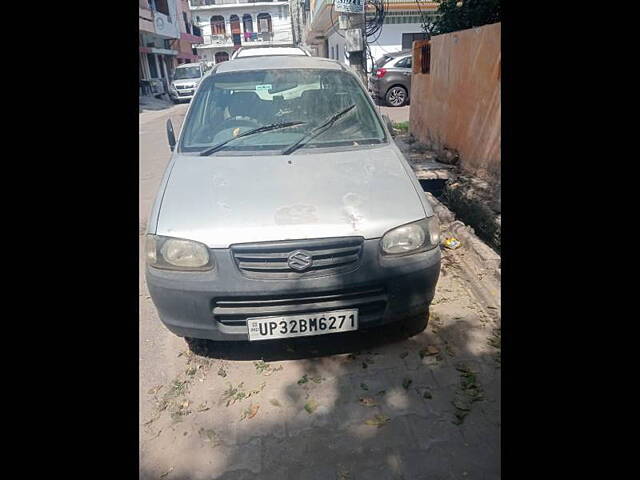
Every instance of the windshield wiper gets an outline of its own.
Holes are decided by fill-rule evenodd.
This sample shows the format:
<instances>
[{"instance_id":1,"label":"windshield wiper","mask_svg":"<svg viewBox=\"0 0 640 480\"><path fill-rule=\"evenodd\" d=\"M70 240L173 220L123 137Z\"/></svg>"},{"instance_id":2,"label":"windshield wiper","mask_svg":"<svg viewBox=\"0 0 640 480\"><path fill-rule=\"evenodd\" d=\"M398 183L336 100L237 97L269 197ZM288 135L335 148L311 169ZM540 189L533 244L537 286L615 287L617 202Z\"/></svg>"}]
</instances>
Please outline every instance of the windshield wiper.
<instances>
[{"instance_id":1,"label":"windshield wiper","mask_svg":"<svg viewBox=\"0 0 640 480\"><path fill-rule=\"evenodd\" d=\"M350 111L357 105L353 104L348 107L332 116L327 120L325 122L309 131L309 132L300 139L293 144L282 151L282 155L287 155L291 153L305 144L312 139L318 136L322 133L327 130L341 117Z\"/></svg>"},{"instance_id":2,"label":"windshield wiper","mask_svg":"<svg viewBox=\"0 0 640 480\"><path fill-rule=\"evenodd\" d=\"M223 147L230 142L240 138L259 133L274 130L286 128L307 123L308 122L297 121L292 122L281 122L268 125L257 128L247 131L211 147L204 150L199 153L200 156L206 156L211 154L217 151Z\"/></svg>"}]
</instances>

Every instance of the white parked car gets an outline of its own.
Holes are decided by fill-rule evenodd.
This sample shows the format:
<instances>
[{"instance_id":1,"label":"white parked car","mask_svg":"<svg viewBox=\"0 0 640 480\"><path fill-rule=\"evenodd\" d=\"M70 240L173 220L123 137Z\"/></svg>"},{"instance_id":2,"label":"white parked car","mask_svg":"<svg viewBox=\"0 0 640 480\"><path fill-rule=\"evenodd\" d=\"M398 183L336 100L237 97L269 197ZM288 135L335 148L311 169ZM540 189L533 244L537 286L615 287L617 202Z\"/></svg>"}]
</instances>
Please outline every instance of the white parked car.
<instances>
[{"instance_id":1,"label":"white parked car","mask_svg":"<svg viewBox=\"0 0 640 480\"><path fill-rule=\"evenodd\" d=\"M357 76L340 63L323 57L281 56L239 59L218 64L203 79L188 110L178 140L168 120L168 139L173 152L148 221L146 252L146 281L161 321L178 336L223 341L257 341L362 330L394 322L402 328L411 317L425 322L440 272L439 223L412 169L395 142Z\"/></svg>"},{"instance_id":2,"label":"white parked car","mask_svg":"<svg viewBox=\"0 0 640 480\"><path fill-rule=\"evenodd\" d=\"M170 96L173 102L177 103L183 100L190 100L192 99L199 84L205 74L205 66L201 63L190 63L177 66L175 70L170 84L169 91Z\"/></svg>"}]
</instances>

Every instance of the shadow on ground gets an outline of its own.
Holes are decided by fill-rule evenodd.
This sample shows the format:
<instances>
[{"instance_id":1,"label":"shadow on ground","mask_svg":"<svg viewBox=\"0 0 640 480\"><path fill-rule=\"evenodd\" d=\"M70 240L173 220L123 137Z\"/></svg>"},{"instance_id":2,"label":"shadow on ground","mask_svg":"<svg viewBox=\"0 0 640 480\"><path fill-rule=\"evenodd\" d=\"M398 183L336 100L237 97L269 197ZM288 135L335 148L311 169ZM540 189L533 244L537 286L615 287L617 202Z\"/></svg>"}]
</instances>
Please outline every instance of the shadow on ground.
<instances>
[{"instance_id":1,"label":"shadow on ground","mask_svg":"<svg viewBox=\"0 0 640 480\"><path fill-rule=\"evenodd\" d=\"M165 110L172 107L174 104L170 101L154 97L144 96L146 97L139 97L139 113L142 113L146 111L156 111Z\"/></svg>"},{"instance_id":2,"label":"shadow on ground","mask_svg":"<svg viewBox=\"0 0 640 480\"><path fill-rule=\"evenodd\" d=\"M238 421L231 409L220 407L214 413L204 414L184 437L177 431L175 450L182 452L181 465L167 473L166 466L154 472L141 469L140 479L194 480L207 479L227 480L286 479L306 480L347 479L415 480L474 479L494 480L500 478L499 409L499 370L495 365L494 350L479 348L478 336L488 329L463 316L431 313L429 328L409 338L398 330L381 328L356 335L336 335L289 343L293 350L261 342L249 345L232 345L227 353L211 342L194 345L194 352L209 358L263 359L296 359L310 381L295 380L271 386L259 398L261 408L255 419ZM198 432L213 432L216 442L206 442ZM268 405L269 396L280 399L278 407ZM429 347L437 349L438 354L424 353Z\"/></svg>"}]
</instances>

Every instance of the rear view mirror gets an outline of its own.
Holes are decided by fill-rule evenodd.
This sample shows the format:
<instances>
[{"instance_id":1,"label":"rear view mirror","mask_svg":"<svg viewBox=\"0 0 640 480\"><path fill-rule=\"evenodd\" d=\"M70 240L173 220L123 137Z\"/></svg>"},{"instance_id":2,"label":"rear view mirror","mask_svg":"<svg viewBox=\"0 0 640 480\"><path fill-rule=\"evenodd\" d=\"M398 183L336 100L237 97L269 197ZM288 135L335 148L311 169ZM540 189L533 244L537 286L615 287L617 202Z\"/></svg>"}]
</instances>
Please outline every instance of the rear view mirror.
<instances>
[{"instance_id":1,"label":"rear view mirror","mask_svg":"<svg viewBox=\"0 0 640 480\"><path fill-rule=\"evenodd\" d=\"M173 152L175 147L176 141L174 131L171 120L169 119L168 118L166 125L168 140L171 152L172 150Z\"/></svg>"}]
</instances>

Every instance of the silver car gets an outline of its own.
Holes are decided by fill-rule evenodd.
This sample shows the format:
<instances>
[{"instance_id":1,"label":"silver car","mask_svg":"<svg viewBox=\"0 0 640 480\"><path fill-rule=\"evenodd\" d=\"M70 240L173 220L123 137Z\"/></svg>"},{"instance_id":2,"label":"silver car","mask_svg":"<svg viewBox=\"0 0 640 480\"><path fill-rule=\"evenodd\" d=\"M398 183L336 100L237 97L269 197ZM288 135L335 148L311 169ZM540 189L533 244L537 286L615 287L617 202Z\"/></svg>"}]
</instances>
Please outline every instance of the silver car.
<instances>
[{"instance_id":1,"label":"silver car","mask_svg":"<svg viewBox=\"0 0 640 480\"><path fill-rule=\"evenodd\" d=\"M192 99L199 84L205 74L205 68L203 64L199 63L189 63L180 65L175 70L169 88L169 94L174 104L186 100L188 101Z\"/></svg>"},{"instance_id":2,"label":"silver car","mask_svg":"<svg viewBox=\"0 0 640 480\"><path fill-rule=\"evenodd\" d=\"M167 126L172 154L150 216L146 241L146 278L151 297L165 326L179 336L204 339L257 341L359 330L420 317L426 319L440 271L439 225L415 175L391 137L360 80L343 65L333 60L304 56L271 56L249 58L220 63L204 78L188 110L177 142L169 120Z\"/></svg>"}]
</instances>

